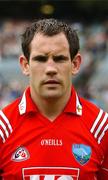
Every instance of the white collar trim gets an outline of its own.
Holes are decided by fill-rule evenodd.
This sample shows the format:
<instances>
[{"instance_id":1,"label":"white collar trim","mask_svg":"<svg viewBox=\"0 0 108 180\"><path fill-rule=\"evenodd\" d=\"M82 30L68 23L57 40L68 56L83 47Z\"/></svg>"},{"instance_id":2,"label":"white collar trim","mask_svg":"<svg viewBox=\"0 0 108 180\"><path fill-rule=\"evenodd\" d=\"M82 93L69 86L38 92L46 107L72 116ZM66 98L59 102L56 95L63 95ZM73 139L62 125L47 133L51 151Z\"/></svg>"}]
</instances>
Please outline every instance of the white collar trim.
<instances>
[{"instance_id":1,"label":"white collar trim","mask_svg":"<svg viewBox=\"0 0 108 180\"><path fill-rule=\"evenodd\" d=\"M76 111L77 115L80 115L81 117L82 113L82 105L81 105L78 97L76 93Z\"/></svg>"},{"instance_id":2,"label":"white collar trim","mask_svg":"<svg viewBox=\"0 0 108 180\"><path fill-rule=\"evenodd\" d=\"M19 109L20 115L24 114L26 111L26 96L24 91L20 104L19 105Z\"/></svg>"}]
</instances>

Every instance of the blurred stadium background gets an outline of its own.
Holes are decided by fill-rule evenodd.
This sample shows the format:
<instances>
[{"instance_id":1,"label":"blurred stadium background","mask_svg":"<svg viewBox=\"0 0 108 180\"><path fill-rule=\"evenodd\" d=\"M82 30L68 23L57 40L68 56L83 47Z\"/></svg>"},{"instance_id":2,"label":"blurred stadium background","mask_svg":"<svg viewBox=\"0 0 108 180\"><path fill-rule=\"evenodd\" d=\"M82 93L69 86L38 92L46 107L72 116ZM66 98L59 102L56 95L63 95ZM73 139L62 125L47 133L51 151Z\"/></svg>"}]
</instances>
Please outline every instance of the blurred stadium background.
<instances>
[{"instance_id":1,"label":"blurred stadium background","mask_svg":"<svg viewBox=\"0 0 108 180\"><path fill-rule=\"evenodd\" d=\"M81 52L83 57L83 61L80 72L74 79L74 82L73 82L81 96L83 96L92 101L101 107L108 111L108 0L52 0L20 0L18 1L14 0L12 1L8 0L0 1L0 109L16 98L21 95L25 87L28 83L28 79L22 75L19 64L19 56L21 52L20 41L20 36L23 30L29 23L35 19L44 17L48 18L52 17L60 19L64 19L72 24L79 33L80 41Z\"/></svg>"}]
</instances>

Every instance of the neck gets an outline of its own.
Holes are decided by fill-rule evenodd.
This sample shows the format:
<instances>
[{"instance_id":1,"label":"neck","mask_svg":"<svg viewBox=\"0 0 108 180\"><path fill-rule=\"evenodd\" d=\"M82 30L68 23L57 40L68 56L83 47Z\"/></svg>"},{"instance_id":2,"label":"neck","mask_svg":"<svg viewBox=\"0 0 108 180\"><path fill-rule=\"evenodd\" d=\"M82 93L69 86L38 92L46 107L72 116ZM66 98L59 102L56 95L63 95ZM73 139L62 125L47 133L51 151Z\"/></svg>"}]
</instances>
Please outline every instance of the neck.
<instances>
[{"instance_id":1,"label":"neck","mask_svg":"<svg viewBox=\"0 0 108 180\"><path fill-rule=\"evenodd\" d=\"M41 113L42 114L46 117L51 121L54 121L57 117L64 109L70 97L71 92L66 93L63 97L62 97L55 99L57 98L47 99L39 98L35 97L32 95L31 95L33 100L37 106L39 110Z\"/></svg>"}]
</instances>

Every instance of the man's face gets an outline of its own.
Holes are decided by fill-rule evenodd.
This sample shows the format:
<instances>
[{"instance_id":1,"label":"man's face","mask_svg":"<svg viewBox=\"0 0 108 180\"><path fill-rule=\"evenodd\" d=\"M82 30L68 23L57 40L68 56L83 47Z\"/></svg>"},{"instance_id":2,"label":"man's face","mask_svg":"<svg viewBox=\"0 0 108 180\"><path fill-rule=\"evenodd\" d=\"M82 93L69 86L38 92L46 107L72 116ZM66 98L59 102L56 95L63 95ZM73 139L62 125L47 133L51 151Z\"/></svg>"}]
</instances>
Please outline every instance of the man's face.
<instances>
[{"instance_id":1,"label":"man's face","mask_svg":"<svg viewBox=\"0 0 108 180\"><path fill-rule=\"evenodd\" d=\"M68 41L63 33L60 33L56 35L49 37L51 36L46 36L42 34L38 33L34 37L31 43L30 48L30 56L29 63L27 67L27 69L30 80L31 93L36 95L34 96L36 97L45 98L43 99L59 98L69 93L71 89L72 77L72 73L73 61L71 61L71 60Z\"/></svg>"}]
</instances>

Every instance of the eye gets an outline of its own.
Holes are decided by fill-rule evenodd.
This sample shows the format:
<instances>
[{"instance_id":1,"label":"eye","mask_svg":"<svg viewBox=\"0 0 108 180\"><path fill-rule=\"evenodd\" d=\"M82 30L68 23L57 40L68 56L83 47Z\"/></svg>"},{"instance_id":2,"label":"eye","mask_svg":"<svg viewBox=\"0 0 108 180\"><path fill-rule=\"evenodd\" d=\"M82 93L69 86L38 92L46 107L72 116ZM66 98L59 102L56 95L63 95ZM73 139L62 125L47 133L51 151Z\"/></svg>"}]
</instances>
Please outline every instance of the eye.
<instances>
[{"instance_id":1,"label":"eye","mask_svg":"<svg viewBox=\"0 0 108 180\"><path fill-rule=\"evenodd\" d=\"M32 60L40 62L46 62L48 58L47 56L39 55L34 57L33 56Z\"/></svg>"},{"instance_id":2,"label":"eye","mask_svg":"<svg viewBox=\"0 0 108 180\"><path fill-rule=\"evenodd\" d=\"M57 55L59 56L54 56L53 59L54 61L60 63L58 62L63 62L69 59L67 56L61 55Z\"/></svg>"}]
</instances>

